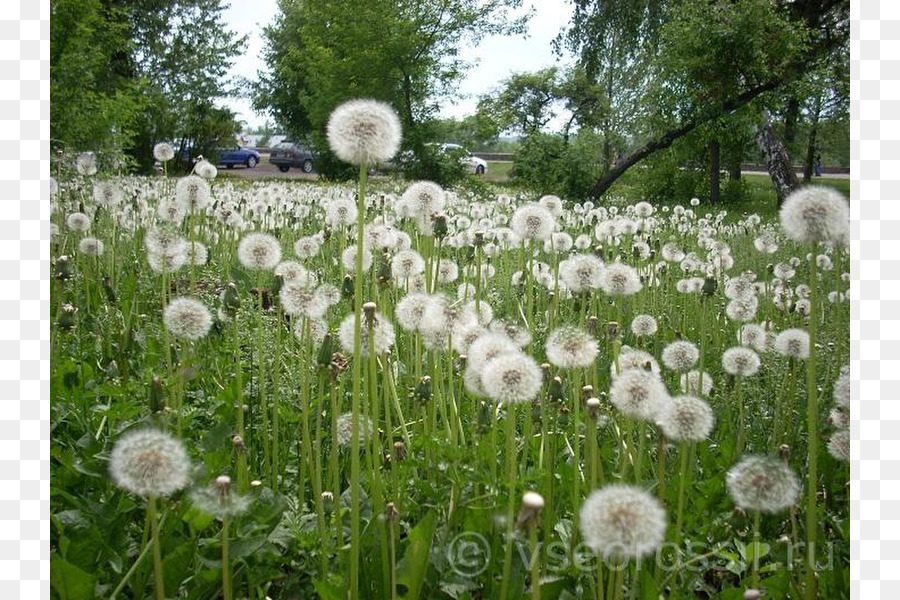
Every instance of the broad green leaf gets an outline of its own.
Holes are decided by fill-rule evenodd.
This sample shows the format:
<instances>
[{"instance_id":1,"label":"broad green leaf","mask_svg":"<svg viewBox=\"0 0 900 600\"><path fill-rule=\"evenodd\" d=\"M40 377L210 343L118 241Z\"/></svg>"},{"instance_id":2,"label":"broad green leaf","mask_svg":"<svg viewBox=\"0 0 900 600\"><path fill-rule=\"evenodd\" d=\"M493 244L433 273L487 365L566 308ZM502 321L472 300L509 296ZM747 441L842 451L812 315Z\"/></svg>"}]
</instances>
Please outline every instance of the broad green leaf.
<instances>
[{"instance_id":1,"label":"broad green leaf","mask_svg":"<svg viewBox=\"0 0 900 600\"><path fill-rule=\"evenodd\" d=\"M94 576L84 571L78 567L68 562L58 555L51 556L51 586L63 600L92 600L95 596L94 590L95 580Z\"/></svg>"},{"instance_id":2,"label":"broad green leaf","mask_svg":"<svg viewBox=\"0 0 900 600\"><path fill-rule=\"evenodd\" d=\"M437 514L431 511L422 518L409 534L407 548L397 566L397 584L406 588L403 598L417 599L421 591L428 565L433 536L437 523Z\"/></svg>"}]
</instances>

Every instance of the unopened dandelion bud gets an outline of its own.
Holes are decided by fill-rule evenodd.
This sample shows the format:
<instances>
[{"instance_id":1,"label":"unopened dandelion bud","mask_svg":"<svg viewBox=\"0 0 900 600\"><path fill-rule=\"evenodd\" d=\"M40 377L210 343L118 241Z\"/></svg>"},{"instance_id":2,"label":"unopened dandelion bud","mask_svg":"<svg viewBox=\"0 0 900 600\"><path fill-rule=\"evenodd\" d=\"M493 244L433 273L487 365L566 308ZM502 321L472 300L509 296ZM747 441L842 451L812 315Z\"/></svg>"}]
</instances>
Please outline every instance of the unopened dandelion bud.
<instances>
[{"instance_id":1,"label":"unopened dandelion bud","mask_svg":"<svg viewBox=\"0 0 900 600\"><path fill-rule=\"evenodd\" d=\"M522 504L517 523L520 527L536 525L539 518L540 512L545 503L543 497L537 492L530 491L523 494Z\"/></svg>"},{"instance_id":2,"label":"unopened dandelion bud","mask_svg":"<svg viewBox=\"0 0 900 600\"><path fill-rule=\"evenodd\" d=\"M375 314L377 306L374 302L366 302L362 306L364 314L365 320L367 326L374 326Z\"/></svg>"},{"instance_id":3,"label":"unopened dandelion bud","mask_svg":"<svg viewBox=\"0 0 900 600\"><path fill-rule=\"evenodd\" d=\"M458 372L462 372L465 370L467 363L467 355L462 354L457 357Z\"/></svg>"},{"instance_id":4,"label":"unopened dandelion bud","mask_svg":"<svg viewBox=\"0 0 900 600\"><path fill-rule=\"evenodd\" d=\"M791 538L787 535L781 535L777 540L777 542L781 544L788 545L792 544L792 542Z\"/></svg>"},{"instance_id":5,"label":"unopened dandelion bud","mask_svg":"<svg viewBox=\"0 0 900 600\"><path fill-rule=\"evenodd\" d=\"M402 441L398 441L393 444L393 457L395 461L400 462L405 459L407 454L407 450L405 445Z\"/></svg>"},{"instance_id":6,"label":"unopened dandelion bud","mask_svg":"<svg viewBox=\"0 0 900 600\"><path fill-rule=\"evenodd\" d=\"M355 289L354 284L353 278L350 274L346 274L344 278L342 284L342 296L346 298L352 299L354 294Z\"/></svg>"},{"instance_id":7,"label":"unopened dandelion bud","mask_svg":"<svg viewBox=\"0 0 900 600\"><path fill-rule=\"evenodd\" d=\"M214 484L217 489L224 491L231 491L232 482L230 477L226 475L220 475L215 479Z\"/></svg>"},{"instance_id":8,"label":"unopened dandelion bud","mask_svg":"<svg viewBox=\"0 0 900 600\"><path fill-rule=\"evenodd\" d=\"M71 304L67 303L62 306L57 323L60 328L67 330L75 326L76 322L76 316L78 309Z\"/></svg>"},{"instance_id":9,"label":"unopened dandelion bud","mask_svg":"<svg viewBox=\"0 0 900 600\"><path fill-rule=\"evenodd\" d=\"M234 435L232 438L232 442L233 446L237 452L242 454L246 452L246 446L243 438L239 435Z\"/></svg>"},{"instance_id":10,"label":"unopened dandelion bud","mask_svg":"<svg viewBox=\"0 0 900 600\"><path fill-rule=\"evenodd\" d=\"M330 491L323 491L321 494L324 510L325 508L326 513L330 513L333 511L334 497L333 493Z\"/></svg>"},{"instance_id":11,"label":"unopened dandelion bud","mask_svg":"<svg viewBox=\"0 0 900 600\"><path fill-rule=\"evenodd\" d=\"M55 270L55 276L57 279L64 280L68 279L71 275L71 264L68 256L62 255L57 258L54 264Z\"/></svg>"},{"instance_id":12,"label":"unopened dandelion bud","mask_svg":"<svg viewBox=\"0 0 900 600\"><path fill-rule=\"evenodd\" d=\"M426 375L422 377L422 378L415 388L415 397L421 401L426 402L430 400L432 396L432 390L431 377Z\"/></svg>"},{"instance_id":13,"label":"unopened dandelion bud","mask_svg":"<svg viewBox=\"0 0 900 600\"><path fill-rule=\"evenodd\" d=\"M260 480L253 480L250 482L250 486L254 488L259 487L262 485L262 481Z\"/></svg>"},{"instance_id":14,"label":"unopened dandelion bud","mask_svg":"<svg viewBox=\"0 0 900 600\"><path fill-rule=\"evenodd\" d=\"M558 423L559 427L564 429L568 426L569 420L570 411L568 407L564 405L560 405L558 413Z\"/></svg>"},{"instance_id":15,"label":"unopened dandelion bud","mask_svg":"<svg viewBox=\"0 0 900 600\"><path fill-rule=\"evenodd\" d=\"M377 274L377 280L383 285L392 282L391 257L389 253L383 253L378 263Z\"/></svg>"},{"instance_id":16,"label":"unopened dandelion bud","mask_svg":"<svg viewBox=\"0 0 900 600\"><path fill-rule=\"evenodd\" d=\"M317 357L317 363L320 368L326 368L330 366L332 361L333 345L333 338L331 333L326 333L322 340Z\"/></svg>"},{"instance_id":17,"label":"unopened dandelion bud","mask_svg":"<svg viewBox=\"0 0 900 600\"><path fill-rule=\"evenodd\" d=\"M704 281L702 289L702 293L706 296L712 296L715 292L718 286L716 279L711 277L707 277Z\"/></svg>"},{"instance_id":18,"label":"unopened dandelion bud","mask_svg":"<svg viewBox=\"0 0 900 600\"><path fill-rule=\"evenodd\" d=\"M588 384L583 386L581 392L582 390L582 398L585 400L593 396L594 389L592 385Z\"/></svg>"},{"instance_id":19,"label":"unopened dandelion bud","mask_svg":"<svg viewBox=\"0 0 900 600\"><path fill-rule=\"evenodd\" d=\"M593 336L597 336L599 332L599 320L596 316L592 315L588 317L587 324L587 331Z\"/></svg>"},{"instance_id":20,"label":"unopened dandelion bud","mask_svg":"<svg viewBox=\"0 0 900 600\"><path fill-rule=\"evenodd\" d=\"M558 375L551 380L548 392L548 397L551 399L549 400L558 402L564 400L564 389L562 380Z\"/></svg>"},{"instance_id":21,"label":"unopened dandelion bud","mask_svg":"<svg viewBox=\"0 0 900 600\"><path fill-rule=\"evenodd\" d=\"M436 239L440 239L446 236L448 232L447 219L445 215L435 215L433 222L433 234ZM476 241L477 239L478 233L476 233Z\"/></svg>"},{"instance_id":22,"label":"unopened dandelion bud","mask_svg":"<svg viewBox=\"0 0 900 600\"><path fill-rule=\"evenodd\" d=\"M150 384L150 388L148 397L149 401L150 410L152 414L156 414L162 410L164 406L164 393L162 381L159 376L154 376Z\"/></svg>"},{"instance_id":23,"label":"unopened dandelion bud","mask_svg":"<svg viewBox=\"0 0 900 600\"><path fill-rule=\"evenodd\" d=\"M600 415L601 403L599 399L595 397L591 397L586 400L587 414L590 419L597 421Z\"/></svg>"},{"instance_id":24,"label":"unopened dandelion bud","mask_svg":"<svg viewBox=\"0 0 900 600\"><path fill-rule=\"evenodd\" d=\"M484 432L488 430L492 422L490 408L486 402L482 401L478 407L477 420L478 428L480 432Z\"/></svg>"},{"instance_id":25,"label":"unopened dandelion bud","mask_svg":"<svg viewBox=\"0 0 900 600\"><path fill-rule=\"evenodd\" d=\"M484 232L480 231L476 231L474 235L474 244L476 247L485 245L484 244Z\"/></svg>"},{"instance_id":26,"label":"unopened dandelion bud","mask_svg":"<svg viewBox=\"0 0 900 600\"><path fill-rule=\"evenodd\" d=\"M384 514L386 520L391 523L396 522L399 515L399 513L394 503L390 502L386 505Z\"/></svg>"},{"instance_id":27,"label":"unopened dandelion bud","mask_svg":"<svg viewBox=\"0 0 900 600\"><path fill-rule=\"evenodd\" d=\"M229 282L221 294L220 299L225 310L232 313L236 312L240 307L240 298L235 285L233 282Z\"/></svg>"},{"instance_id":28,"label":"unopened dandelion bud","mask_svg":"<svg viewBox=\"0 0 900 600\"><path fill-rule=\"evenodd\" d=\"M786 460L790 457L790 446L787 444L781 444L779 447L779 455Z\"/></svg>"},{"instance_id":29,"label":"unopened dandelion bud","mask_svg":"<svg viewBox=\"0 0 900 600\"><path fill-rule=\"evenodd\" d=\"M744 600L759 600L761 594L759 590L751 588L745 591L743 597Z\"/></svg>"},{"instance_id":30,"label":"unopened dandelion bud","mask_svg":"<svg viewBox=\"0 0 900 600\"><path fill-rule=\"evenodd\" d=\"M620 330L619 323L614 321L612 321L607 324L607 334L609 339L613 340L618 339Z\"/></svg>"}]
</instances>

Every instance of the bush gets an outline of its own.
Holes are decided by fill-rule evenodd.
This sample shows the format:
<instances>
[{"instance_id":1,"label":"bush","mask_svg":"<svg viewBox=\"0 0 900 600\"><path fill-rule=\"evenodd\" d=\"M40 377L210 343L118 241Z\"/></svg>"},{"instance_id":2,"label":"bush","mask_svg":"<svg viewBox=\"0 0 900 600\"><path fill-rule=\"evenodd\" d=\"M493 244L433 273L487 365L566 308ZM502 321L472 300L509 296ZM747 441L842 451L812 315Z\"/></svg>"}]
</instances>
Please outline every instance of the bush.
<instances>
[{"instance_id":1,"label":"bush","mask_svg":"<svg viewBox=\"0 0 900 600\"><path fill-rule=\"evenodd\" d=\"M426 180L435 182L445 188L449 188L462 182L468 178L468 166L461 161L465 153L459 150L442 150L438 145L422 145L415 151L404 152L398 159L399 169L405 178L411 180Z\"/></svg>"},{"instance_id":2,"label":"bush","mask_svg":"<svg viewBox=\"0 0 900 600\"><path fill-rule=\"evenodd\" d=\"M516 155L511 175L516 182L526 186L540 194L555 194L572 201L580 201L588 197L593 186L599 178L601 170L598 160L601 153L601 141L597 135L589 132L583 132L570 138L568 144L562 135L538 133L531 135L522 142Z\"/></svg>"}]
</instances>

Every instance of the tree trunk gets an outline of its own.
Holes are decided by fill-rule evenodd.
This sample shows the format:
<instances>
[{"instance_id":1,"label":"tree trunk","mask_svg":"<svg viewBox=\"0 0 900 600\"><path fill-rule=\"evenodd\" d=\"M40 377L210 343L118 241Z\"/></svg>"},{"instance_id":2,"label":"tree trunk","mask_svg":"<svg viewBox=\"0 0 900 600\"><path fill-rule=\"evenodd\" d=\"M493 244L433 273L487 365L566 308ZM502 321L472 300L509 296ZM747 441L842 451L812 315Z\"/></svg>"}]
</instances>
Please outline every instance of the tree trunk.
<instances>
[{"instance_id":1,"label":"tree trunk","mask_svg":"<svg viewBox=\"0 0 900 600\"><path fill-rule=\"evenodd\" d=\"M767 168L775 188L779 207L788 195L800 185L787 152L772 124L769 115L765 114L763 123L757 134L757 141L765 156Z\"/></svg>"},{"instance_id":2,"label":"tree trunk","mask_svg":"<svg viewBox=\"0 0 900 600\"><path fill-rule=\"evenodd\" d=\"M816 151L817 129L821 111L821 96L817 95L815 101L814 109L811 118L810 129L804 166L804 170L803 179L804 183L810 183L812 178Z\"/></svg>"},{"instance_id":3,"label":"tree trunk","mask_svg":"<svg viewBox=\"0 0 900 600\"><path fill-rule=\"evenodd\" d=\"M729 162L728 167L727 165L729 180L732 181L740 181L742 176L742 171L740 158L736 158Z\"/></svg>"},{"instance_id":4,"label":"tree trunk","mask_svg":"<svg viewBox=\"0 0 900 600\"><path fill-rule=\"evenodd\" d=\"M710 144L710 168L709 172L710 180L710 198L712 204L719 204L721 199L720 171L721 159L721 146L718 139L713 139Z\"/></svg>"},{"instance_id":5,"label":"tree trunk","mask_svg":"<svg viewBox=\"0 0 900 600\"><path fill-rule=\"evenodd\" d=\"M668 148L672 143L688 134L699 126L736 110L748 104L753 100L764 93L777 89L785 81L779 78L751 89L723 103L720 109L711 111L705 114L700 118L689 121L677 128L668 131L658 138L652 140L634 152L602 176L595 185L591 193L592 198L597 199L605 193L621 175L625 173L628 169L655 152Z\"/></svg>"},{"instance_id":6,"label":"tree trunk","mask_svg":"<svg viewBox=\"0 0 900 600\"><path fill-rule=\"evenodd\" d=\"M786 144L789 145L793 144L796 139L797 127L800 105L799 100L795 97L790 97L788 104L785 119L784 139Z\"/></svg>"}]
</instances>

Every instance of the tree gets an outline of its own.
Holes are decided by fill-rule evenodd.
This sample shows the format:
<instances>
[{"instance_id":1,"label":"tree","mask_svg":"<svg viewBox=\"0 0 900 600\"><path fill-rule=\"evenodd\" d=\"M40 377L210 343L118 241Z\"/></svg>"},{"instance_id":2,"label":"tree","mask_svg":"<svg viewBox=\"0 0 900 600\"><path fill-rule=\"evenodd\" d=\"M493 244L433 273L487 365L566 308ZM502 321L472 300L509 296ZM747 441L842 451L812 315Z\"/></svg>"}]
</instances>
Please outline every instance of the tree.
<instances>
[{"instance_id":1,"label":"tree","mask_svg":"<svg viewBox=\"0 0 900 600\"><path fill-rule=\"evenodd\" d=\"M587 37L597 38L597 28L577 27L579 20L599 23L600 31L633 33L616 37L616 43L626 44L625 55L644 56L650 76L642 96L649 113L640 117L639 137L644 141L632 153L598 180L591 194L596 197L603 194L615 180L635 164L656 152L667 148L702 125L730 115L735 111L801 78L805 72L828 59L847 37L849 3L845 0L808 0L774 3L769 0L735 0L731 2L710 2L702 0L614 3L584 0L576 2L583 14L577 13L569 45L583 50L581 60L586 66L597 60L593 55L598 46Z\"/></svg>"},{"instance_id":2,"label":"tree","mask_svg":"<svg viewBox=\"0 0 900 600\"><path fill-rule=\"evenodd\" d=\"M269 112L291 135L308 137L320 153L319 166L329 174L340 175L343 167L331 159L324 137L324 128L331 111L341 102L356 97L370 97L390 103L397 109L404 127L404 145L419 155L423 152L427 134L426 123L432 119L441 98L454 96L457 82L465 75L466 64L458 57L463 43L475 44L486 35L522 33L528 16L514 16L513 11L521 6L521 0L443 0L439 2L419 0L280 0L281 13L275 23L265 29L267 73L261 73L254 95L255 108Z\"/></svg>"},{"instance_id":3,"label":"tree","mask_svg":"<svg viewBox=\"0 0 900 600\"><path fill-rule=\"evenodd\" d=\"M223 13L225 6L223 0L51 0L51 121L53 144L78 149L107 149L111 152L128 151L132 160L145 170L153 166L152 149L155 142L181 140L181 146L212 147L233 136L234 114L215 106L216 101L236 91L226 74L244 42L225 27Z\"/></svg>"}]
</instances>

